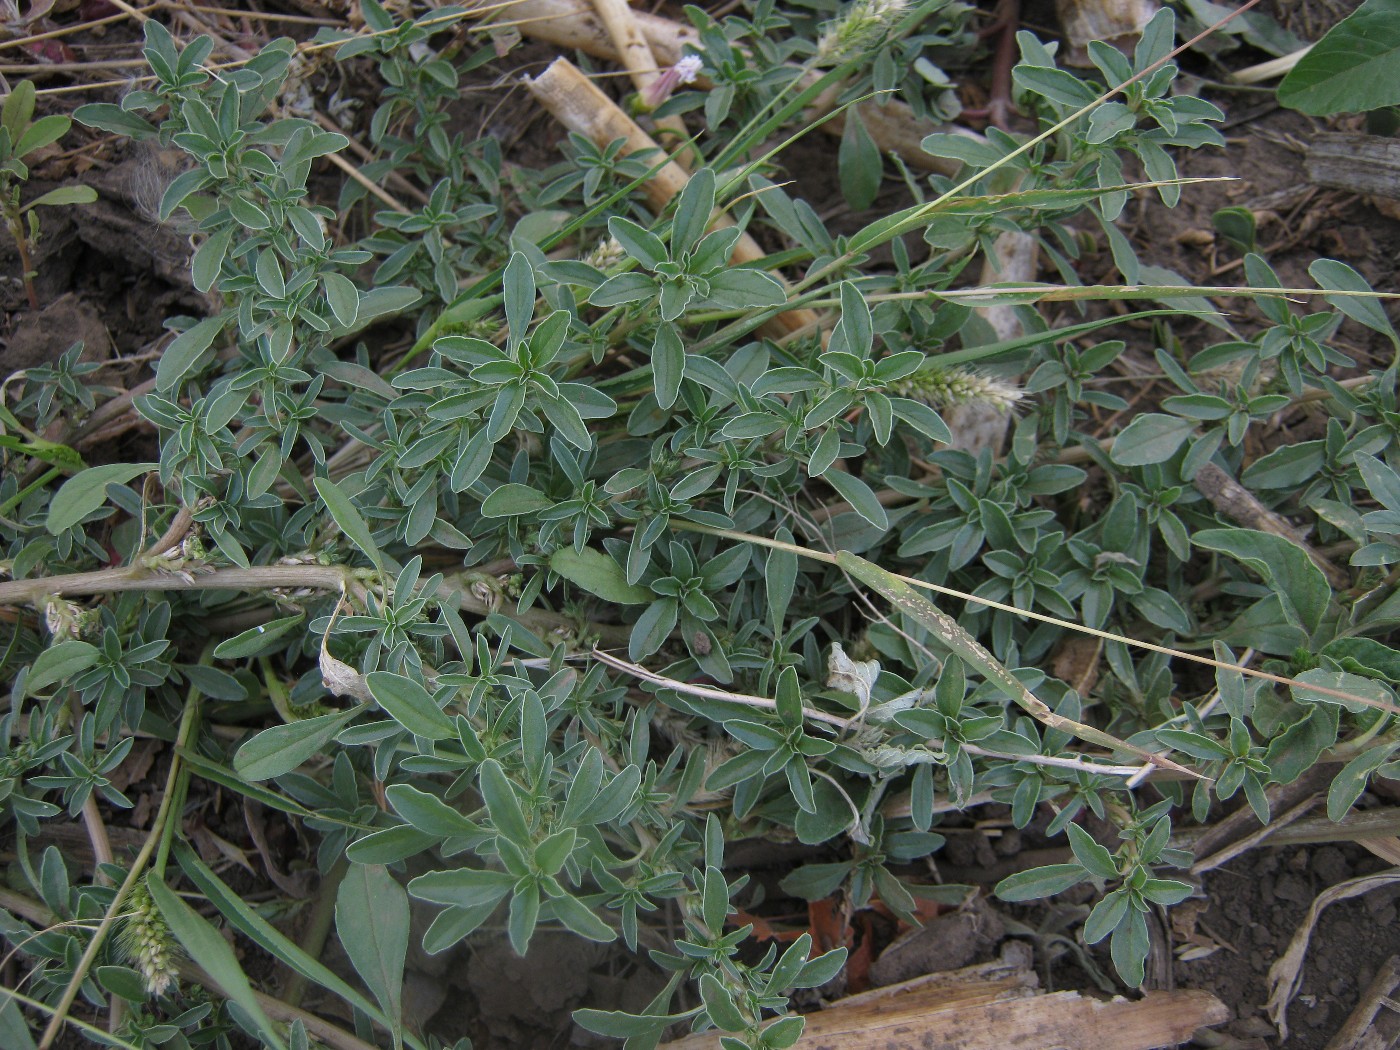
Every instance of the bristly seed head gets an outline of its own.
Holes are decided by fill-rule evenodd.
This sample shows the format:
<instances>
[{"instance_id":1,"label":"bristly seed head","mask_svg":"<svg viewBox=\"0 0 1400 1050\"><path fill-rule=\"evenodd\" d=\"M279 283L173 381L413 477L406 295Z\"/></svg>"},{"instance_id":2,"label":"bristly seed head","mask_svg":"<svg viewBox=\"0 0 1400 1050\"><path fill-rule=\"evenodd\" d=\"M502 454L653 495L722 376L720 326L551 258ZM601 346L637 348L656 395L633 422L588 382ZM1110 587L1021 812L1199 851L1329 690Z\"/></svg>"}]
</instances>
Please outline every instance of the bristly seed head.
<instances>
[{"instance_id":1,"label":"bristly seed head","mask_svg":"<svg viewBox=\"0 0 1400 1050\"><path fill-rule=\"evenodd\" d=\"M1025 395L1021 389L1002 379L968 369L956 367L945 368L926 367L918 370L896 384L893 392L901 396L921 401L935 408L950 408L958 404L980 403L1007 413L1012 412Z\"/></svg>"},{"instance_id":2,"label":"bristly seed head","mask_svg":"<svg viewBox=\"0 0 1400 1050\"><path fill-rule=\"evenodd\" d=\"M143 878L133 889L127 899L126 912L119 944L126 955L143 976L148 993L153 996L163 995L175 986L178 974L175 962L179 952L178 945L150 893L146 882Z\"/></svg>"},{"instance_id":3,"label":"bristly seed head","mask_svg":"<svg viewBox=\"0 0 1400 1050\"><path fill-rule=\"evenodd\" d=\"M818 40L816 60L819 65L834 64L877 46L908 8L908 0L854 0L844 16L827 24Z\"/></svg>"}]
</instances>

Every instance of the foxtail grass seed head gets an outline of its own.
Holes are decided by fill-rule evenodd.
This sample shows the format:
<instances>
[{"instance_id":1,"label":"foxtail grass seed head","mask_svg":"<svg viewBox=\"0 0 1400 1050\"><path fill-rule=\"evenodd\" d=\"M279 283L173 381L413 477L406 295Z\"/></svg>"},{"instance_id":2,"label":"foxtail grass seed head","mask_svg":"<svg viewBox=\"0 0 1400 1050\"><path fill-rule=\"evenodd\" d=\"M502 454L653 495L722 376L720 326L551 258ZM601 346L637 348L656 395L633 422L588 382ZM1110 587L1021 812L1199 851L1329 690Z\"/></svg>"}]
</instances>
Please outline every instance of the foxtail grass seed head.
<instances>
[{"instance_id":1,"label":"foxtail grass seed head","mask_svg":"<svg viewBox=\"0 0 1400 1050\"><path fill-rule=\"evenodd\" d=\"M1012 412L1025 395L1021 389L1006 380L968 369L967 368L922 368L896 384L894 392L901 396L921 401L935 408L948 408L965 404L982 404L1007 413Z\"/></svg>"},{"instance_id":2,"label":"foxtail grass seed head","mask_svg":"<svg viewBox=\"0 0 1400 1050\"><path fill-rule=\"evenodd\" d=\"M818 40L816 59L822 65L835 64L878 45L909 8L908 0L856 0L848 8L844 16L827 24Z\"/></svg>"},{"instance_id":3,"label":"foxtail grass seed head","mask_svg":"<svg viewBox=\"0 0 1400 1050\"><path fill-rule=\"evenodd\" d=\"M143 878L132 890L127 900L126 913L120 937L120 947L143 977L148 993L153 996L163 995L175 986L178 975L176 962L180 949L150 893Z\"/></svg>"}]
</instances>

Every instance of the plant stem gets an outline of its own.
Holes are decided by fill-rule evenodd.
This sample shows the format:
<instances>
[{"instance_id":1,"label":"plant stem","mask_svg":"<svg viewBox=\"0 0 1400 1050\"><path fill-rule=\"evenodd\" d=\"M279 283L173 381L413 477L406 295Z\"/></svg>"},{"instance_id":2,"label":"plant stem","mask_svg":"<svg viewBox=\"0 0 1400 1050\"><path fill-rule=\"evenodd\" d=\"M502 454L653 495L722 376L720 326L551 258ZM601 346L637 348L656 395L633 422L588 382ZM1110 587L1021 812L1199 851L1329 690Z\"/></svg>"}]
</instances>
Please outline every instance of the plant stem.
<instances>
[{"instance_id":1,"label":"plant stem","mask_svg":"<svg viewBox=\"0 0 1400 1050\"><path fill-rule=\"evenodd\" d=\"M14 238L22 270L22 279L30 309L37 313L41 307L33 281L33 268L27 239L24 235L22 219L15 216L10 219L10 230Z\"/></svg>"},{"instance_id":2,"label":"plant stem","mask_svg":"<svg viewBox=\"0 0 1400 1050\"><path fill-rule=\"evenodd\" d=\"M177 742L160 805L145 841L122 884L118 889L78 963L41 1037L37 1050L50 1050L61 1031L78 993L115 923L121 907L140 878L162 834L173 808L174 790L182 765L179 755L179 749L188 747L196 713L199 694L195 688L191 687L180 725Z\"/></svg>"},{"instance_id":3,"label":"plant stem","mask_svg":"<svg viewBox=\"0 0 1400 1050\"><path fill-rule=\"evenodd\" d=\"M187 577L138 565L51 577L0 583L0 607L35 603L47 595L74 596L134 591L230 590L249 591L280 588L334 592L346 589L352 570L345 566L285 565L216 569ZM472 596L467 589L444 581L434 598L454 604L458 608L483 617L499 610ZM573 619L538 609L510 615L521 623L547 630L574 627ZM608 644L626 643L631 629L618 625L589 622L586 628Z\"/></svg>"},{"instance_id":4,"label":"plant stem","mask_svg":"<svg viewBox=\"0 0 1400 1050\"><path fill-rule=\"evenodd\" d=\"M1400 715L1400 707L1380 701L1236 664L1094 628L1070 621L1014 606L912 577L890 572L892 577L909 586L960 599L1000 611L1088 635L1222 670L1233 671L1277 684L1305 689L1310 693L1358 704ZM835 556L786 542L672 518L672 527L786 551L833 566L839 563Z\"/></svg>"}]
</instances>

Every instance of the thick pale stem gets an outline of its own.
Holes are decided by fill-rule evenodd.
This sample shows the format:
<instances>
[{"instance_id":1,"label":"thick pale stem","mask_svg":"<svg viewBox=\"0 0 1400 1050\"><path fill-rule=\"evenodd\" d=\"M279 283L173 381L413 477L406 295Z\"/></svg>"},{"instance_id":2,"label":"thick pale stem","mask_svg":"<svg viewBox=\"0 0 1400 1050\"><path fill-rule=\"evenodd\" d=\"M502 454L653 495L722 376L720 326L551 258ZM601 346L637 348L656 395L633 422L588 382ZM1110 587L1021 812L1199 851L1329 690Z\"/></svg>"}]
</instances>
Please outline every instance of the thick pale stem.
<instances>
[{"instance_id":1,"label":"thick pale stem","mask_svg":"<svg viewBox=\"0 0 1400 1050\"><path fill-rule=\"evenodd\" d=\"M659 76L656 59L646 37L625 0L591 0L594 11L602 22L617 54L617 60L629 73L637 92L644 94Z\"/></svg>"},{"instance_id":2,"label":"thick pale stem","mask_svg":"<svg viewBox=\"0 0 1400 1050\"><path fill-rule=\"evenodd\" d=\"M650 89L660 77L657 60L647 39L626 0L591 0L593 8L603 23L618 54L618 60L628 71L640 98L646 100ZM656 123L667 145L674 145L673 139L683 141L689 138L688 130L680 116L658 119ZM688 169L690 165L678 154L675 161Z\"/></svg>"},{"instance_id":3,"label":"thick pale stem","mask_svg":"<svg viewBox=\"0 0 1400 1050\"><path fill-rule=\"evenodd\" d=\"M533 96L566 128L602 146L620 138L625 140L628 154L648 150L660 151L658 144L650 137L567 59L559 58L537 77L525 82ZM689 176L679 165L669 161L650 178L643 188L654 211L661 211L687 184ZM778 314L765 325L765 331L777 337L814 327L818 318L811 310L797 309ZM767 254L746 232L736 244L732 257L734 265L756 262ZM723 214L713 220L716 227L733 225L733 220Z\"/></svg>"},{"instance_id":4,"label":"thick pale stem","mask_svg":"<svg viewBox=\"0 0 1400 1050\"><path fill-rule=\"evenodd\" d=\"M522 34L563 47L574 48L598 59L624 61L607 29L590 8L587 0L521 0L510 9L509 19L518 22ZM961 167L960 162L933 156L923 151L921 141L934 132L948 132L982 138L968 129L946 126L916 116L907 105L894 99L883 103L865 102L857 107L868 131L881 152L897 152L910 167L952 175ZM699 38L695 30L673 20L643 12L631 12L631 18L647 42L657 66L673 66L683 55L687 44L698 50ZM839 137L844 127L843 116L821 124L822 131ZM804 87L821 74L813 72L800 84Z\"/></svg>"}]
</instances>

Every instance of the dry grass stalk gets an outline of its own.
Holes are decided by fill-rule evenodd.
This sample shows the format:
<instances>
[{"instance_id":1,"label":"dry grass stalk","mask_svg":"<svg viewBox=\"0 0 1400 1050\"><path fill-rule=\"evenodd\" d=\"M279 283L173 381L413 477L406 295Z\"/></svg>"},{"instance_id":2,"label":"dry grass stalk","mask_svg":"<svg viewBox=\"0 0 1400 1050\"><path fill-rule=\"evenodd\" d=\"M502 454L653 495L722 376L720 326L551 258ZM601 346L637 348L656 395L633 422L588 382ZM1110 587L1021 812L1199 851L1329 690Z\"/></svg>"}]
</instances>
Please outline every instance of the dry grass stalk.
<instances>
[{"instance_id":1,"label":"dry grass stalk","mask_svg":"<svg viewBox=\"0 0 1400 1050\"><path fill-rule=\"evenodd\" d=\"M387 206L401 214L410 214L411 210L366 176L356 167L337 153L329 153L326 158L355 182L363 187Z\"/></svg>"},{"instance_id":2,"label":"dry grass stalk","mask_svg":"<svg viewBox=\"0 0 1400 1050\"><path fill-rule=\"evenodd\" d=\"M1224 864L1270 839L1277 831L1290 824L1310 811L1321 799L1321 795L1313 795L1256 830L1217 852L1194 863L1190 869L1192 875L1201 875Z\"/></svg>"},{"instance_id":3,"label":"dry grass stalk","mask_svg":"<svg viewBox=\"0 0 1400 1050\"><path fill-rule=\"evenodd\" d=\"M1138 1002L1121 998L1105 1001L1082 997L1076 991L1034 995L1034 975L988 973L984 966L938 975L936 983L910 982L892 995L860 996L807 1016L807 1027L801 1045L816 1050L884 1050L889 1047L937 1047L941 1050L1004 1050L1008 1047L1093 1047L1097 1050L1140 1050L1186 1042L1198 1028L1223 1023L1231 1017L1229 1008L1210 993L1198 990L1148 993ZM711 1031L664 1044L671 1050L708 1050L719 1045L719 1034Z\"/></svg>"},{"instance_id":4,"label":"dry grass stalk","mask_svg":"<svg viewBox=\"0 0 1400 1050\"><path fill-rule=\"evenodd\" d=\"M522 34L563 47L577 49L593 57L614 62L623 60L607 29L589 7L587 0L521 0L511 8L511 19L519 18ZM980 137L970 130L943 126L915 116L908 106L895 100L883 103L865 102L857 107L870 135L882 152L895 152L913 168L952 175L958 170L960 164L925 153L920 144L927 135L937 132L950 132ZM658 67L672 66L684 55L687 44L698 50L699 35L691 28L667 18L641 12L632 12L632 20L645 39ZM840 136L845 122L839 117L822 124L823 132ZM814 81L819 74L808 74Z\"/></svg>"},{"instance_id":5,"label":"dry grass stalk","mask_svg":"<svg viewBox=\"0 0 1400 1050\"><path fill-rule=\"evenodd\" d=\"M1400 1036L1400 1009L1397 1005L1397 991L1400 987L1400 956L1391 956L1382 966L1361 996L1357 1007L1323 1050L1366 1050L1395 1045L1394 1041ZM1379 1016L1383 1007L1388 1011L1383 1022Z\"/></svg>"},{"instance_id":6,"label":"dry grass stalk","mask_svg":"<svg viewBox=\"0 0 1400 1050\"><path fill-rule=\"evenodd\" d=\"M1104 41L1130 54L1142 30L1161 7L1157 0L1057 0L1056 9L1066 40L1065 62L1084 67L1092 66L1087 50L1088 43L1093 40Z\"/></svg>"},{"instance_id":7,"label":"dry grass stalk","mask_svg":"<svg viewBox=\"0 0 1400 1050\"><path fill-rule=\"evenodd\" d=\"M1289 1006L1301 984L1302 970L1312 933L1322 911L1333 903L1400 883L1400 867L1345 881L1323 891L1314 901L1303 923L1296 932L1285 954L1274 963L1268 974L1269 997L1266 1007L1271 1021L1279 1031L1280 1038L1286 1045L1288 1030L1286 1015Z\"/></svg>"},{"instance_id":8,"label":"dry grass stalk","mask_svg":"<svg viewBox=\"0 0 1400 1050\"><path fill-rule=\"evenodd\" d=\"M1350 586L1350 576L1313 548L1302 534L1285 519L1267 508L1248 490L1216 465L1208 463L1199 470L1193 481L1194 486L1220 512L1245 527L1279 536L1302 548L1335 589L1344 590Z\"/></svg>"},{"instance_id":9,"label":"dry grass stalk","mask_svg":"<svg viewBox=\"0 0 1400 1050\"><path fill-rule=\"evenodd\" d=\"M651 149L660 152L659 145L568 60L560 57L537 77L525 81L530 92L564 127L602 146L620 138L626 140L628 154ZM672 160L662 166L644 186L647 199L654 211L660 212L687 184L689 175ZM778 337L816 325L819 321L813 310L797 309L779 314L764 326L765 333ZM737 243L732 256L735 266L756 262L768 254L746 232ZM717 215L713 221L716 226L732 225L734 221L725 215Z\"/></svg>"},{"instance_id":10,"label":"dry grass stalk","mask_svg":"<svg viewBox=\"0 0 1400 1050\"><path fill-rule=\"evenodd\" d=\"M972 401L953 406L944 413L954 439L954 446L975 454L989 448L994 455L999 454L1012 416L1004 407L980 401ZM986 286L995 283L1029 284L1035 280L1038 269L1038 242L1035 235L1021 231L1008 231L999 235L982 269L980 284ZM1009 340L1022 335L1022 325L1012 305L996 305L978 308L977 312L993 329L998 340Z\"/></svg>"},{"instance_id":11,"label":"dry grass stalk","mask_svg":"<svg viewBox=\"0 0 1400 1050\"><path fill-rule=\"evenodd\" d=\"M656 59L648 42L625 0L591 0L594 11L603 24L617 54L617 60L629 73L638 93L644 93L659 76ZM517 17L529 17L521 15L517 12Z\"/></svg>"},{"instance_id":12,"label":"dry grass stalk","mask_svg":"<svg viewBox=\"0 0 1400 1050\"><path fill-rule=\"evenodd\" d=\"M605 27L617 53L620 64L627 69L640 98L646 98L649 90L660 77L657 61L647 40L626 0L592 0L593 8ZM668 134L662 136L667 145L673 145L668 139L672 137L682 141L689 139L689 132L680 116L673 116L656 120L657 128ZM682 154L673 158L682 166L688 168Z\"/></svg>"}]
</instances>

